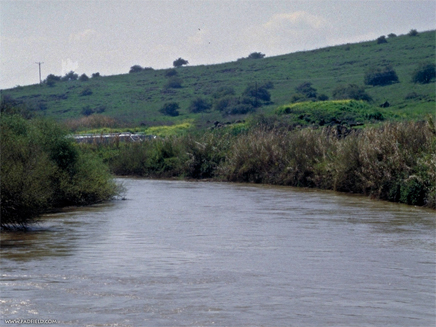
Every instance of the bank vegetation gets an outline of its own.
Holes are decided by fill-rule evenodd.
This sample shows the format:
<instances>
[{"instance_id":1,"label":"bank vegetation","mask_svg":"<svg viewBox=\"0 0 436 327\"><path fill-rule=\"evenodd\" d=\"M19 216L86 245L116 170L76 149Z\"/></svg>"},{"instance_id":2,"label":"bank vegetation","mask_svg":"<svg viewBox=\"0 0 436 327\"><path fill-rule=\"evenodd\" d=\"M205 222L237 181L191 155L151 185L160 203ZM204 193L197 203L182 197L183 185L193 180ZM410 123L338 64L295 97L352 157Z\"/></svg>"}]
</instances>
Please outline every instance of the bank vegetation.
<instances>
[{"instance_id":1,"label":"bank vegetation","mask_svg":"<svg viewBox=\"0 0 436 327\"><path fill-rule=\"evenodd\" d=\"M25 228L43 213L63 207L74 205L86 205L109 200L120 191L120 187L116 185L108 168L99 157L90 152L84 152L76 145L72 139L67 137L68 132L55 122L43 119L30 119L14 108L4 108L3 106L0 120L1 160L1 195L0 200L2 229Z\"/></svg>"},{"instance_id":2,"label":"bank vegetation","mask_svg":"<svg viewBox=\"0 0 436 327\"><path fill-rule=\"evenodd\" d=\"M258 119L251 128L244 130L237 130L230 128L163 138L137 143L120 143L109 145L81 145L87 151L96 152L106 161L114 174L155 178L167 178L212 179L222 181L272 184L325 189L362 194L378 199L409 204L436 208L436 125L430 116L427 122L391 122L362 129L349 130L345 134L336 126L325 126L321 128L306 128L289 130L289 126L274 125L263 119Z\"/></svg>"}]
</instances>

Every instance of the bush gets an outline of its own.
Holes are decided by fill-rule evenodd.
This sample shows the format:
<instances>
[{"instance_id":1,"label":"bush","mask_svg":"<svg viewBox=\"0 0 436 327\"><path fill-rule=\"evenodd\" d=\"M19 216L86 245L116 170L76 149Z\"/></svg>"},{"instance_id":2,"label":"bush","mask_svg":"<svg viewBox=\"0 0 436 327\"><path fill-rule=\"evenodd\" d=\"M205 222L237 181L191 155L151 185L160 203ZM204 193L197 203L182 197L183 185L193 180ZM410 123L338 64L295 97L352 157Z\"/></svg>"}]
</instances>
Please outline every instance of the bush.
<instances>
[{"instance_id":1,"label":"bush","mask_svg":"<svg viewBox=\"0 0 436 327\"><path fill-rule=\"evenodd\" d=\"M255 106L259 106L262 104L262 100L264 102L268 102L271 100L271 96L268 90L263 86L257 86L256 84L252 84L248 86L247 86L242 95L246 97L249 97L254 98L255 102Z\"/></svg>"},{"instance_id":2,"label":"bush","mask_svg":"<svg viewBox=\"0 0 436 327\"><path fill-rule=\"evenodd\" d=\"M423 84L430 83L436 76L435 68L435 64L433 63L421 63L414 71L412 75L412 81L415 83L419 83Z\"/></svg>"},{"instance_id":3,"label":"bush","mask_svg":"<svg viewBox=\"0 0 436 327\"><path fill-rule=\"evenodd\" d=\"M388 38L393 38L397 37L397 35L393 33L389 33L391 34L388 34Z\"/></svg>"},{"instance_id":4,"label":"bush","mask_svg":"<svg viewBox=\"0 0 436 327\"><path fill-rule=\"evenodd\" d=\"M65 76L60 79L63 81L72 81L77 80L79 76L77 76L79 75L73 72L75 71L70 71L70 72L65 75Z\"/></svg>"},{"instance_id":5,"label":"bush","mask_svg":"<svg viewBox=\"0 0 436 327\"><path fill-rule=\"evenodd\" d=\"M354 84L349 84L347 85L342 85L338 86L333 90L333 94L332 94L334 99L339 100L351 99L355 100L372 101L372 99L365 91L363 87L359 87L358 85Z\"/></svg>"},{"instance_id":6,"label":"bush","mask_svg":"<svg viewBox=\"0 0 436 327\"><path fill-rule=\"evenodd\" d=\"M170 78L169 79L167 83L166 82L165 88L182 88L182 80L179 78L175 76L174 76Z\"/></svg>"},{"instance_id":7,"label":"bush","mask_svg":"<svg viewBox=\"0 0 436 327\"><path fill-rule=\"evenodd\" d=\"M166 77L172 77L177 75L178 73L175 69L172 69L168 70L165 74Z\"/></svg>"},{"instance_id":8,"label":"bush","mask_svg":"<svg viewBox=\"0 0 436 327\"><path fill-rule=\"evenodd\" d=\"M247 58L248 59L261 59L265 57L265 54L263 54L260 52L254 52L250 54Z\"/></svg>"},{"instance_id":9,"label":"bush","mask_svg":"<svg viewBox=\"0 0 436 327\"><path fill-rule=\"evenodd\" d=\"M86 88L85 88L81 91L79 95L82 96L88 96L93 94L92 90L88 87Z\"/></svg>"},{"instance_id":10,"label":"bush","mask_svg":"<svg viewBox=\"0 0 436 327\"><path fill-rule=\"evenodd\" d=\"M97 78L101 77L100 73L98 72L92 74L92 78Z\"/></svg>"},{"instance_id":11,"label":"bush","mask_svg":"<svg viewBox=\"0 0 436 327\"><path fill-rule=\"evenodd\" d=\"M385 36L379 36L381 37L377 38L377 44L379 44L388 43L388 42Z\"/></svg>"},{"instance_id":12,"label":"bush","mask_svg":"<svg viewBox=\"0 0 436 327\"><path fill-rule=\"evenodd\" d=\"M179 115L179 104L175 102L170 102L172 103L167 103L158 111L161 113L165 115L173 116L174 117Z\"/></svg>"},{"instance_id":13,"label":"bush","mask_svg":"<svg viewBox=\"0 0 436 327\"><path fill-rule=\"evenodd\" d=\"M418 36L419 34L417 30L415 29L411 29L407 35L410 36Z\"/></svg>"},{"instance_id":14,"label":"bush","mask_svg":"<svg viewBox=\"0 0 436 327\"><path fill-rule=\"evenodd\" d=\"M52 122L44 120L27 120L17 115L3 114L0 119L1 145L1 174L2 178L1 197L1 228L24 228L41 214L53 208L68 205L78 205L94 203L109 199L117 193L117 187L113 182L107 168L94 155L81 153L71 138L67 138L67 132L58 125Z\"/></svg>"},{"instance_id":15,"label":"bush","mask_svg":"<svg viewBox=\"0 0 436 327\"><path fill-rule=\"evenodd\" d=\"M89 78L86 74L82 74L79 78L79 81L83 81L82 82L90 80L89 79Z\"/></svg>"},{"instance_id":16,"label":"bush","mask_svg":"<svg viewBox=\"0 0 436 327\"><path fill-rule=\"evenodd\" d=\"M381 67L375 67L370 69L365 72L364 83L365 85L380 86L388 85L399 81L396 73L392 67L393 66L387 65L389 66Z\"/></svg>"},{"instance_id":17,"label":"bush","mask_svg":"<svg viewBox=\"0 0 436 327\"><path fill-rule=\"evenodd\" d=\"M210 109L212 105L211 104L210 102L200 97L195 98L197 99L192 100L192 101L189 107L189 111L193 113L196 113L203 112Z\"/></svg>"},{"instance_id":18,"label":"bush","mask_svg":"<svg viewBox=\"0 0 436 327\"><path fill-rule=\"evenodd\" d=\"M310 82L305 82L295 88L297 89L295 89L298 94L302 94L304 95L306 99L313 99L317 97L317 91L316 89L312 87L312 83Z\"/></svg>"},{"instance_id":19,"label":"bush","mask_svg":"<svg viewBox=\"0 0 436 327\"><path fill-rule=\"evenodd\" d=\"M143 67L142 67L139 65L135 65L131 67L129 71L129 73L137 73L143 71Z\"/></svg>"},{"instance_id":20,"label":"bush","mask_svg":"<svg viewBox=\"0 0 436 327\"><path fill-rule=\"evenodd\" d=\"M190 63L186 60L181 58L179 58L173 62L173 66L177 68L177 67L181 67L181 66L189 64Z\"/></svg>"},{"instance_id":21,"label":"bush","mask_svg":"<svg viewBox=\"0 0 436 327\"><path fill-rule=\"evenodd\" d=\"M228 96L233 96L235 95L235 91L233 87L228 86L224 86L219 88L212 94L213 98L217 99L222 98Z\"/></svg>"}]
</instances>

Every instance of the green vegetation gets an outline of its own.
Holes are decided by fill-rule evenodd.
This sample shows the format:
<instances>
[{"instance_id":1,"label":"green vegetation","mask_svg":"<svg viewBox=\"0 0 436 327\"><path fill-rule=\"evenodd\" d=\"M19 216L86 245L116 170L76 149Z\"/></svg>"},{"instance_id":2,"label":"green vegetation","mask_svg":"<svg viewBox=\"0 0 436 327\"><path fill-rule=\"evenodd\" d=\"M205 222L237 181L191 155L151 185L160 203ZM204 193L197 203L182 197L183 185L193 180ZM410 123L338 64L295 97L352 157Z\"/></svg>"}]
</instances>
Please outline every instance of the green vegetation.
<instances>
[{"instance_id":1,"label":"green vegetation","mask_svg":"<svg viewBox=\"0 0 436 327\"><path fill-rule=\"evenodd\" d=\"M143 142L105 145L82 145L86 150L95 152L105 159L115 174L154 177L212 178L222 181L261 183L321 188L368 195L374 198L436 208L436 126L431 118L426 122L414 122L388 123L343 134L335 125L316 129L311 128L293 129L279 121L263 116L256 116L245 123L227 128L217 129L202 133L193 133L157 139ZM365 103L361 102L351 102L349 106L355 105L357 113Z\"/></svg>"},{"instance_id":2,"label":"green vegetation","mask_svg":"<svg viewBox=\"0 0 436 327\"><path fill-rule=\"evenodd\" d=\"M82 109L89 107L93 114L113 118L121 125L138 126L142 123L148 126L178 123L187 119L193 119L204 126L207 121L236 120L254 111L266 114L273 113L277 107L293 102L291 98L296 93L296 88L304 83L308 83L323 97L309 100L334 99L333 92L339 86L355 85L367 94L375 107L389 101L392 120L425 119L426 115L434 112L435 105L434 78L430 78L428 83L415 83L412 78L418 63L435 63L435 31L417 33L412 32L408 35L388 36L388 43L378 44L374 41L342 45L272 57L265 57L261 52L250 56L262 59L248 59L208 66L187 66L157 70L139 67L133 69L135 73L128 73L115 76L102 76L96 75L86 81L80 81L76 73L71 72L64 77L47 77L46 84L20 87L2 91L4 95L8 95L21 103L25 103L33 111L60 121L65 121L83 118ZM266 84L273 84L274 88L267 88L271 100L251 111L242 95L249 85L253 85L256 93L256 83L259 88ZM391 66L400 81L381 86L364 84L366 72ZM225 96L215 96L224 89L233 89L231 107L221 110L222 106L213 104ZM167 116L158 111L166 103L177 102L180 108L178 116ZM210 109L203 111L192 110L191 103L199 97L212 104ZM406 98L412 92L416 93L420 97ZM105 108L104 112L97 113L96 108ZM179 80L171 81L170 77L175 77Z\"/></svg>"},{"instance_id":3,"label":"green vegetation","mask_svg":"<svg viewBox=\"0 0 436 327\"><path fill-rule=\"evenodd\" d=\"M111 199L119 191L119 187L114 183L107 167L99 158L90 152L84 153L67 135L67 131L63 129L56 123L41 119L26 119L14 108L2 106L2 113L0 119L1 147L1 221L0 225L2 229L17 228L24 228L41 214L55 208L73 205L86 205Z\"/></svg>"},{"instance_id":4,"label":"green vegetation","mask_svg":"<svg viewBox=\"0 0 436 327\"><path fill-rule=\"evenodd\" d=\"M309 125L317 125L322 126L330 124L334 125L339 124L346 125L352 127L358 125L362 125L365 123L372 123L385 120L384 110L380 108L376 108L364 101L346 100L332 100L334 101L304 102L280 106L276 110L276 114L289 116L288 120L302 126Z\"/></svg>"},{"instance_id":5,"label":"green vegetation","mask_svg":"<svg viewBox=\"0 0 436 327\"><path fill-rule=\"evenodd\" d=\"M2 118L2 152L19 163L15 168L10 164L1 164L10 182L4 197L9 217L31 217L50 207L71 204L86 204L110 198L115 189L97 156L116 174L151 177L210 178L218 180L312 187L364 194L380 199L436 208L436 127L432 118L435 112L435 31L421 32L412 29L408 35L381 37L375 41L344 45L268 58L258 51L234 62L208 66L184 67L188 62L181 57L173 63L175 68L157 70L134 65L127 74L105 77L96 72L91 78L71 72L62 77L50 74L43 85L20 87L2 91L2 103L10 107L26 105L33 114L53 118L64 123L68 130L77 133L139 132L159 136L155 139L136 143L90 144L73 145L65 136L65 131L47 135L45 131L62 131L45 120L12 119L10 114ZM92 186L100 183L103 194L99 194ZM27 214L18 216L12 212L18 208ZM25 205L15 205L15 197ZM29 116L28 112L22 111L21 116Z\"/></svg>"}]
</instances>

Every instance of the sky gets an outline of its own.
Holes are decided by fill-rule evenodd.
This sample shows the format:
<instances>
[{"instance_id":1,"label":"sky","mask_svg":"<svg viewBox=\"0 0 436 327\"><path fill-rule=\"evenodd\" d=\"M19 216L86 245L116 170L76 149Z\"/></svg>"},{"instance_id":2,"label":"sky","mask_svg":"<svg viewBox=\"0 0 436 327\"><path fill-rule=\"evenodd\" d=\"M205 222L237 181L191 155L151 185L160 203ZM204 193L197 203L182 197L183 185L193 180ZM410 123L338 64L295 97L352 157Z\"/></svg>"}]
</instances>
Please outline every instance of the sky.
<instances>
[{"instance_id":1,"label":"sky","mask_svg":"<svg viewBox=\"0 0 436 327\"><path fill-rule=\"evenodd\" d=\"M70 71L90 76L97 72L104 76L128 73L131 66L136 65L157 69L170 68L174 60L180 57L189 61L190 66L214 64L233 61L255 52L261 52L267 57L335 45L372 40L391 33L406 34L412 29L423 31L436 30L436 1L411 0L407 1L393 0L342 0L338 1L322 0L263 0L58 0L0 0L0 89L39 83L39 61L43 80L48 74L64 75Z\"/></svg>"}]
</instances>

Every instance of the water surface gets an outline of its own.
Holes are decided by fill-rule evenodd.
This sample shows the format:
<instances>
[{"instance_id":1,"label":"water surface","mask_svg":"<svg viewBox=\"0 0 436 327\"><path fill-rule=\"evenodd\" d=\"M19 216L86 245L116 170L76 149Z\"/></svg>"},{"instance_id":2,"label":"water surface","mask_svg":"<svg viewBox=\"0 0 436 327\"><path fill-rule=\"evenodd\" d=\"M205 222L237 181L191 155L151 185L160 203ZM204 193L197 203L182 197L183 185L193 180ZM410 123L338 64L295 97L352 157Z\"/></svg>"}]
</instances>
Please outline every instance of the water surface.
<instances>
[{"instance_id":1,"label":"water surface","mask_svg":"<svg viewBox=\"0 0 436 327\"><path fill-rule=\"evenodd\" d=\"M44 216L41 222L28 232L2 233L1 264L1 319L25 318L56 319L62 325L85 326L435 326L435 211L397 204L374 201L358 196L347 196L331 192L279 187L218 183L122 179L127 189L126 199Z\"/></svg>"}]
</instances>

